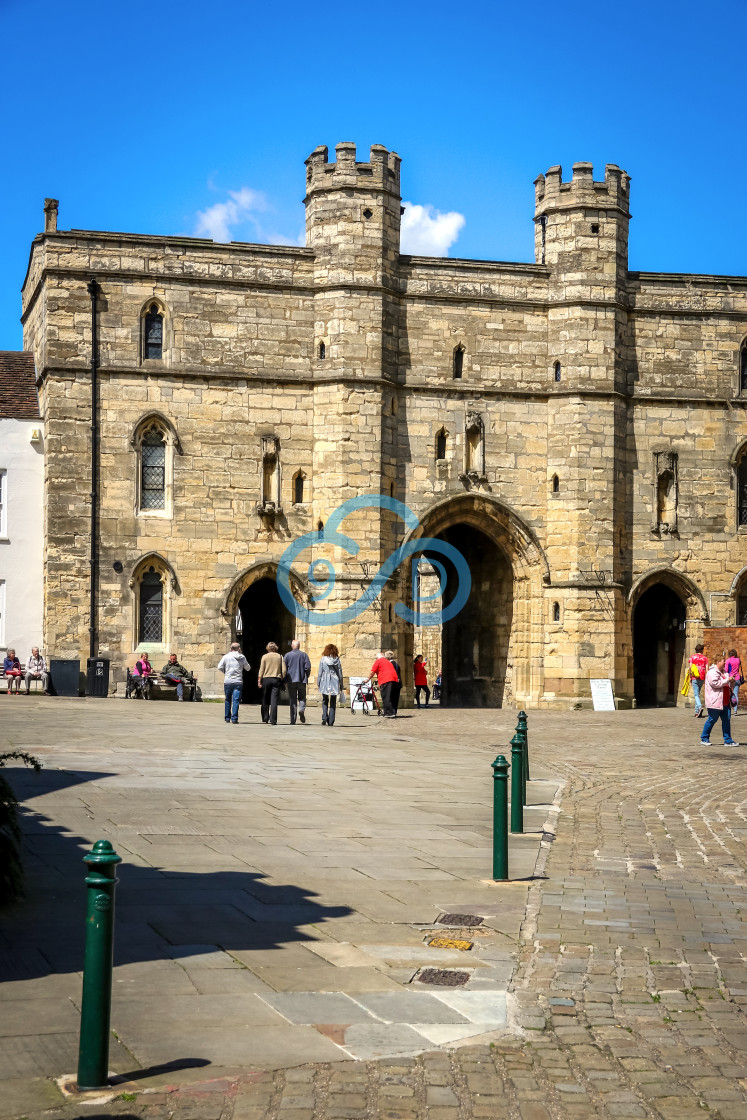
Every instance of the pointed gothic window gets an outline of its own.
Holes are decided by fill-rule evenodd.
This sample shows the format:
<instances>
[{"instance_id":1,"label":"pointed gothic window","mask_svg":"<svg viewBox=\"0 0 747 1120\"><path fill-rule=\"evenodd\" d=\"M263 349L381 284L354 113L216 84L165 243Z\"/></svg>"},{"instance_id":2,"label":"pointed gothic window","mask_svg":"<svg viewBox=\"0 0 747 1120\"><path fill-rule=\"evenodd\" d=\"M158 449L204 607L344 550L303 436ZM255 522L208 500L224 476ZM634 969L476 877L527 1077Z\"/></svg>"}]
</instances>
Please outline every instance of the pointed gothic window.
<instances>
[{"instance_id":1,"label":"pointed gothic window","mask_svg":"<svg viewBox=\"0 0 747 1120\"><path fill-rule=\"evenodd\" d=\"M747 392L747 338L742 344L740 352L740 388L742 392Z\"/></svg>"},{"instance_id":2,"label":"pointed gothic window","mask_svg":"<svg viewBox=\"0 0 747 1120\"><path fill-rule=\"evenodd\" d=\"M561 364L559 360L554 363L554 378L555 382L561 382Z\"/></svg>"},{"instance_id":3,"label":"pointed gothic window","mask_svg":"<svg viewBox=\"0 0 747 1120\"><path fill-rule=\"evenodd\" d=\"M144 322L144 346L143 353L145 359L161 359L163 355L163 316L160 312L157 303L152 303L146 315Z\"/></svg>"},{"instance_id":4,"label":"pointed gothic window","mask_svg":"<svg viewBox=\"0 0 747 1120\"><path fill-rule=\"evenodd\" d=\"M154 424L143 435L141 446L141 484L140 505L141 509L165 509L166 505L165 483L166 443L159 427Z\"/></svg>"},{"instance_id":5,"label":"pointed gothic window","mask_svg":"<svg viewBox=\"0 0 747 1120\"><path fill-rule=\"evenodd\" d=\"M738 508L738 524L740 527L747 526L747 450L742 455L737 466Z\"/></svg>"},{"instance_id":6,"label":"pointed gothic window","mask_svg":"<svg viewBox=\"0 0 747 1120\"><path fill-rule=\"evenodd\" d=\"M300 470L294 477L293 482L293 498L294 504L304 504L304 490L305 476Z\"/></svg>"},{"instance_id":7,"label":"pointed gothic window","mask_svg":"<svg viewBox=\"0 0 747 1120\"><path fill-rule=\"evenodd\" d=\"M460 345L455 348L453 355L453 375L454 379L461 379L463 375L464 353L464 347Z\"/></svg>"},{"instance_id":8,"label":"pointed gothic window","mask_svg":"<svg viewBox=\"0 0 747 1120\"><path fill-rule=\"evenodd\" d=\"M152 564L143 575L140 583L139 598L139 616L138 643L162 643L163 623L163 582L160 574Z\"/></svg>"}]
</instances>

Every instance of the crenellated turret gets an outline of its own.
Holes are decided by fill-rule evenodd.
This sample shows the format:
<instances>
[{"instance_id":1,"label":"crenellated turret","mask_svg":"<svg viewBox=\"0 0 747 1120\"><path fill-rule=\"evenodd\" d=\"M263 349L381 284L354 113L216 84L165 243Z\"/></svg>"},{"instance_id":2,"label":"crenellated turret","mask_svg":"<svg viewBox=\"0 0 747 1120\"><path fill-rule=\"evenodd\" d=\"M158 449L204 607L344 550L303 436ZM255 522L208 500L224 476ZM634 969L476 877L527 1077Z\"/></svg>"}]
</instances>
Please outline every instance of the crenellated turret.
<instances>
[{"instance_id":1,"label":"crenellated turret","mask_svg":"<svg viewBox=\"0 0 747 1120\"><path fill-rule=\"evenodd\" d=\"M306 222L307 246L314 249L317 257L317 278L320 283L346 281L380 284L389 284L398 261L400 237L400 157L377 143L370 148L370 162L356 162L356 144L344 142L336 146L336 162L328 163L328 149L324 146L317 147L306 160Z\"/></svg>"},{"instance_id":2,"label":"crenellated turret","mask_svg":"<svg viewBox=\"0 0 747 1120\"><path fill-rule=\"evenodd\" d=\"M321 190L349 189L359 187L365 190L377 189L388 191L399 197L400 191L400 168L401 160L397 153L388 151L384 146L377 144L371 145L369 162L356 162L356 145L351 142L342 142L336 145L336 162L328 163L328 148L322 145L317 147L305 161L306 167L307 194Z\"/></svg>"},{"instance_id":3,"label":"crenellated turret","mask_svg":"<svg viewBox=\"0 0 747 1120\"><path fill-rule=\"evenodd\" d=\"M630 176L614 164L606 164L604 181L594 181L592 163L580 162L573 165L572 179L565 183L562 179L562 168L557 164L535 180L535 253L537 262L554 266L558 271L557 280L562 283L562 274L572 274L575 280L583 270L596 290L601 282L605 288L625 283L627 270Z\"/></svg>"}]
</instances>

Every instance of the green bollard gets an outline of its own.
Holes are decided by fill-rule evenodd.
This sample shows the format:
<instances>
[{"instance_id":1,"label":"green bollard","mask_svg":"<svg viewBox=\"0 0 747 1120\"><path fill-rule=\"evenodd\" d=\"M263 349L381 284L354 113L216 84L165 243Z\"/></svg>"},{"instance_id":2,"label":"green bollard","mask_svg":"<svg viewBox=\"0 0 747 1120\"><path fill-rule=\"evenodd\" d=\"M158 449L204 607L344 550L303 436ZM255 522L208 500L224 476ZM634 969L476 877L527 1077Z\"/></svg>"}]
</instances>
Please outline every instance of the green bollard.
<instances>
[{"instance_id":1,"label":"green bollard","mask_svg":"<svg viewBox=\"0 0 747 1120\"><path fill-rule=\"evenodd\" d=\"M523 774L523 757L524 745L522 735L516 734L511 741L511 833L523 833L523 803L522 796Z\"/></svg>"},{"instance_id":2,"label":"green bollard","mask_svg":"<svg viewBox=\"0 0 747 1120\"><path fill-rule=\"evenodd\" d=\"M114 896L117 880L115 870L121 860L108 840L98 840L84 859L90 870L86 878L87 895L86 931L77 1086L81 1091L107 1087L110 1028L113 949Z\"/></svg>"},{"instance_id":3,"label":"green bollard","mask_svg":"<svg viewBox=\"0 0 747 1120\"><path fill-rule=\"evenodd\" d=\"M509 765L504 756L498 755L492 766L494 782L493 789L494 793L493 800L494 813L493 818L493 880L508 880L508 773Z\"/></svg>"},{"instance_id":4,"label":"green bollard","mask_svg":"<svg viewBox=\"0 0 747 1120\"><path fill-rule=\"evenodd\" d=\"M521 731L524 738L525 752L524 758L525 760L524 768L525 772L525 780L530 781L528 737L528 724L527 713L521 709L518 715L517 731Z\"/></svg>"}]
</instances>

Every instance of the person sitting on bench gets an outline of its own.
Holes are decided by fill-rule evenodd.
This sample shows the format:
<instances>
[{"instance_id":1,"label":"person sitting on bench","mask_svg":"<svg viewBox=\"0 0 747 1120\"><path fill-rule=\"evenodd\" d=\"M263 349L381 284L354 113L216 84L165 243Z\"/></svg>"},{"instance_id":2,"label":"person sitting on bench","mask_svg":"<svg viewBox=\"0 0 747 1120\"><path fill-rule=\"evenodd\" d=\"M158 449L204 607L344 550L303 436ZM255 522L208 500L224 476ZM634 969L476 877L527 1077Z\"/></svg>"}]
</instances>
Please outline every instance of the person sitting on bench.
<instances>
[{"instance_id":1,"label":"person sitting on bench","mask_svg":"<svg viewBox=\"0 0 747 1120\"><path fill-rule=\"evenodd\" d=\"M169 683L176 685L177 697L178 701L183 701L184 683L192 684L192 676L178 661L177 654L171 654L168 662L162 670L162 676Z\"/></svg>"},{"instance_id":2,"label":"person sitting on bench","mask_svg":"<svg viewBox=\"0 0 747 1120\"><path fill-rule=\"evenodd\" d=\"M147 652L143 652L137 659L132 675L143 696L148 699L153 682L150 678L154 675L155 671L149 660Z\"/></svg>"},{"instance_id":3,"label":"person sitting on bench","mask_svg":"<svg viewBox=\"0 0 747 1120\"><path fill-rule=\"evenodd\" d=\"M44 658L41 655L38 647L33 647L32 652L26 661L25 680L25 689L27 696L30 692L30 684L31 680L41 680L43 692L48 693L48 681L49 679Z\"/></svg>"}]
</instances>

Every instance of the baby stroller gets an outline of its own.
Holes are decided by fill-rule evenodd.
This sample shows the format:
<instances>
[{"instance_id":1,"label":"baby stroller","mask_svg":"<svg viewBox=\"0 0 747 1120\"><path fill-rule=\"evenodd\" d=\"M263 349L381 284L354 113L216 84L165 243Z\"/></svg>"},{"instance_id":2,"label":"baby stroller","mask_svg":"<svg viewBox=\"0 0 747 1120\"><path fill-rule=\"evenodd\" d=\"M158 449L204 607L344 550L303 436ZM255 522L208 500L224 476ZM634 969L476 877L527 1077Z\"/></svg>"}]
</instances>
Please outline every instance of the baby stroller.
<instances>
[{"instance_id":1,"label":"baby stroller","mask_svg":"<svg viewBox=\"0 0 747 1120\"><path fill-rule=\"evenodd\" d=\"M352 699L351 706L352 714L356 713L355 703L361 703L363 715L367 715L375 710L378 716L383 716L376 693L376 688L370 681L359 684Z\"/></svg>"}]
</instances>

